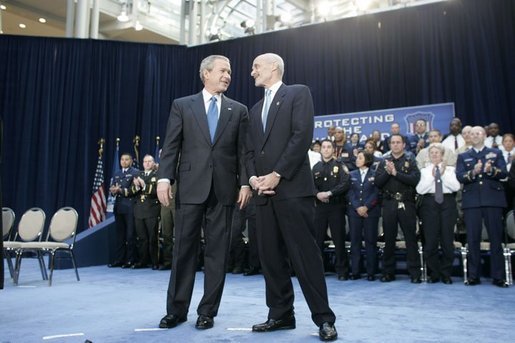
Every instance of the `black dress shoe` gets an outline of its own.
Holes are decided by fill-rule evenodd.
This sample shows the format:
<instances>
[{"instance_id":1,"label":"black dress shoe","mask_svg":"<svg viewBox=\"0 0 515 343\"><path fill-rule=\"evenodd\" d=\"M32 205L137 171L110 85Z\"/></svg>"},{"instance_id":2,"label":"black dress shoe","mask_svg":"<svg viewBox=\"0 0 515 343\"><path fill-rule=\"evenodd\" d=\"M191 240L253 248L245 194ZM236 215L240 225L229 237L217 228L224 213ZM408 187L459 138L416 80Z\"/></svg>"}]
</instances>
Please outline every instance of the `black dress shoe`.
<instances>
[{"instance_id":1,"label":"black dress shoe","mask_svg":"<svg viewBox=\"0 0 515 343\"><path fill-rule=\"evenodd\" d=\"M349 278L348 274L338 274L337 279L340 281L345 281L349 280Z\"/></svg>"},{"instance_id":2,"label":"black dress shoe","mask_svg":"<svg viewBox=\"0 0 515 343\"><path fill-rule=\"evenodd\" d=\"M334 325L327 322L325 322L320 326L319 333L319 337L321 341L331 341L336 340L338 335Z\"/></svg>"},{"instance_id":3,"label":"black dress shoe","mask_svg":"<svg viewBox=\"0 0 515 343\"><path fill-rule=\"evenodd\" d=\"M134 264L131 262L128 262L124 264L120 267L123 269L133 268L132 267Z\"/></svg>"},{"instance_id":4,"label":"black dress shoe","mask_svg":"<svg viewBox=\"0 0 515 343\"><path fill-rule=\"evenodd\" d=\"M280 319L269 319L265 322L260 324L253 325L252 331L257 332L267 332L279 330L296 329L296 323L294 315L290 315Z\"/></svg>"},{"instance_id":5,"label":"black dress shoe","mask_svg":"<svg viewBox=\"0 0 515 343\"><path fill-rule=\"evenodd\" d=\"M199 316L195 325L196 328L200 330L208 329L212 328L214 324L214 318L206 315L199 315Z\"/></svg>"},{"instance_id":6,"label":"black dress shoe","mask_svg":"<svg viewBox=\"0 0 515 343\"><path fill-rule=\"evenodd\" d=\"M177 326L177 325L186 321L186 316L180 316L173 314L169 314L162 318L159 324L159 328L173 328Z\"/></svg>"},{"instance_id":7,"label":"black dress shoe","mask_svg":"<svg viewBox=\"0 0 515 343\"><path fill-rule=\"evenodd\" d=\"M480 284L480 279L478 278L469 278L463 283L468 286L472 286Z\"/></svg>"},{"instance_id":8,"label":"black dress shoe","mask_svg":"<svg viewBox=\"0 0 515 343\"><path fill-rule=\"evenodd\" d=\"M356 280L361 279L361 275L357 274L352 274L350 277L351 280Z\"/></svg>"},{"instance_id":9,"label":"black dress shoe","mask_svg":"<svg viewBox=\"0 0 515 343\"><path fill-rule=\"evenodd\" d=\"M383 274L385 275L381 276L380 281L383 282L390 282L395 280L395 276L391 274Z\"/></svg>"},{"instance_id":10,"label":"black dress shoe","mask_svg":"<svg viewBox=\"0 0 515 343\"><path fill-rule=\"evenodd\" d=\"M255 267L252 267L244 273L244 276L251 276L260 274L259 268Z\"/></svg>"},{"instance_id":11,"label":"black dress shoe","mask_svg":"<svg viewBox=\"0 0 515 343\"><path fill-rule=\"evenodd\" d=\"M120 262L121 261L118 261L114 262L110 264L108 264L108 266L109 268L122 267L124 263Z\"/></svg>"},{"instance_id":12,"label":"black dress shoe","mask_svg":"<svg viewBox=\"0 0 515 343\"><path fill-rule=\"evenodd\" d=\"M134 264L133 264L131 268L134 269L141 269L146 268L149 266L146 264L140 263L136 263Z\"/></svg>"},{"instance_id":13,"label":"black dress shoe","mask_svg":"<svg viewBox=\"0 0 515 343\"><path fill-rule=\"evenodd\" d=\"M417 277L411 277L411 283L416 284L420 284L421 282L421 277L419 276L415 276Z\"/></svg>"},{"instance_id":14,"label":"black dress shoe","mask_svg":"<svg viewBox=\"0 0 515 343\"><path fill-rule=\"evenodd\" d=\"M377 278L373 275L368 275L367 277L367 281L375 281L376 279Z\"/></svg>"},{"instance_id":15,"label":"black dress shoe","mask_svg":"<svg viewBox=\"0 0 515 343\"><path fill-rule=\"evenodd\" d=\"M159 270L170 270L171 268L171 264L169 263L164 263L163 265L159 266Z\"/></svg>"},{"instance_id":16,"label":"black dress shoe","mask_svg":"<svg viewBox=\"0 0 515 343\"><path fill-rule=\"evenodd\" d=\"M503 288L508 288L509 286L507 282L503 279L493 279L492 284L498 287Z\"/></svg>"},{"instance_id":17,"label":"black dress shoe","mask_svg":"<svg viewBox=\"0 0 515 343\"><path fill-rule=\"evenodd\" d=\"M451 278L446 276L447 277L442 277L442 282L443 284L447 284L448 285L453 283L452 279Z\"/></svg>"},{"instance_id":18,"label":"black dress shoe","mask_svg":"<svg viewBox=\"0 0 515 343\"><path fill-rule=\"evenodd\" d=\"M441 280L439 278L435 277L436 278L431 277L429 279L428 277L427 283L434 284L432 283L437 283Z\"/></svg>"}]
</instances>

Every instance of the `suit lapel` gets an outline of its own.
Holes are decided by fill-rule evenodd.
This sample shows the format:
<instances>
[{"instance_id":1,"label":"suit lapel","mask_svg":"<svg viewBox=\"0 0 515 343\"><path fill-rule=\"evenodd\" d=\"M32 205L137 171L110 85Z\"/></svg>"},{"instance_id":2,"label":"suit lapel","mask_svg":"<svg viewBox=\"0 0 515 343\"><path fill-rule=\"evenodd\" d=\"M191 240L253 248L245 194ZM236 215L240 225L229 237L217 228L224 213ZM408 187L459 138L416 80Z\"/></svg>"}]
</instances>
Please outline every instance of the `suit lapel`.
<instances>
[{"instance_id":1,"label":"suit lapel","mask_svg":"<svg viewBox=\"0 0 515 343\"><path fill-rule=\"evenodd\" d=\"M191 110L194 117L195 117L200 128L200 131L209 144L211 144L209 129L207 119L206 111L203 99L202 92L201 92L191 99L192 103L191 104Z\"/></svg>"},{"instance_id":2,"label":"suit lapel","mask_svg":"<svg viewBox=\"0 0 515 343\"><path fill-rule=\"evenodd\" d=\"M228 123L231 117L233 112L232 103L229 99L222 95L221 109L219 119L217 125L216 131L215 133L213 145L216 144L216 143L222 134Z\"/></svg>"}]
</instances>

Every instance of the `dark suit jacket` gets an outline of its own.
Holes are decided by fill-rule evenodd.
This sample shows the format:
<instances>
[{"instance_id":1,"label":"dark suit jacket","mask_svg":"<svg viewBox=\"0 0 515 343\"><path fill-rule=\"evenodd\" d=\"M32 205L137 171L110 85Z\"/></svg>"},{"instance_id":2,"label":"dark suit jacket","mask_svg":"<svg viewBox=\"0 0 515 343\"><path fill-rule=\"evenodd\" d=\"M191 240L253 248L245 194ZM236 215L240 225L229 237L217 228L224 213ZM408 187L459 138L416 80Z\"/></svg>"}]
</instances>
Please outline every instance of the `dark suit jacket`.
<instances>
[{"instance_id":1,"label":"dark suit jacket","mask_svg":"<svg viewBox=\"0 0 515 343\"><path fill-rule=\"evenodd\" d=\"M122 169L116 173L113 177L111 185L117 184L121 186L122 190L122 194L116 194L115 204L113 210L115 214L133 214L133 201L132 197L134 196L130 191L132 186L133 178L139 174L139 170L137 168L129 167L126 174L123 173Z\"/></svg>"},{"instance_id":2,"label":"dark suit jacket","mask_svg":"<svg viewBox=\"0 0 515 343\"><path fill-rule=\"evenodd\" d=\"M314 108L309 88L303 85L286 85L282 84L276 93L269 109L266 129L264 133L261 118L263 100L260 101L251 109L247 145L247 173L249 177L266 175L274 171L280 174L282 178L275 190L277 199L281 199L311 196L316 195L307 152L312 142L314 121ZM259 195L256 199L256 204L265 204L267 197Z\"/></svg>"},{"instance_id":3,"label":"dark suit jacket","mask_svg":"<svg viewBox=\"0 0 515 343\"><path fill-rule=\"evenodd\" d=\"M459 181L464 184L462 195L462 208L489 207L507 207L503 186L500 181L507 176L506 165L505 161L500 150L485 147L478 153L472 148L458 156L456 168L456 175ZM475 176L471 175L475 165L481 159L484 168L485 164L488 160L492 161L493 172L489 174L483 172Z\"/></svg>"},{"instance_id":4,"label":"dark suit jacket","mask_svg":"<svg viewBox=\"0 0 515 343\"><path fill-rule=\"evenodd\" d=\"M177 181L177 202L187 204L200 204L206 201L213 185L218 202L224 205L233 205L237 199L238 185L248 185L248 179L245 172L244 157L244 143L248 121L248 114L246 106L222 95L221 109L213 144L210 138L206 113L202 92L174 100L168 122L165 141L162 149L160 165L158 172L159 179L166 178L172 182Z\"/></svg>"},{"instance_id":5,"label":"dark suit jacket","mask_svg":"<svg viewBox=\"0 0 515 343\"><path fill-rule=\"evenodd\" d=\"M361 175L359 169L355 170L350 173L350 188L348 192L349 208L349 215L359 216L356 211L357 207L366 206L368 209L368 215L378 217L381 215L381 209L379 195L379 190L374 182L375 172L369 167L364 182L361 182Z\"/></svg>"}]
</instances>

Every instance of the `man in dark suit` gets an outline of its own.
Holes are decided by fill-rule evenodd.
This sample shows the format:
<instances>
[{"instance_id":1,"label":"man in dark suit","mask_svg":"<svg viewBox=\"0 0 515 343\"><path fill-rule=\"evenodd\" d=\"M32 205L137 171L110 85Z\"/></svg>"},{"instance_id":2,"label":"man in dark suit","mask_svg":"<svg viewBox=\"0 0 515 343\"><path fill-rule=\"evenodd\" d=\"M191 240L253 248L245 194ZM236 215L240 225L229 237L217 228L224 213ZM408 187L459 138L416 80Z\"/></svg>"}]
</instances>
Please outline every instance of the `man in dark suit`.
<instances>
[{"instance_id":1,"label":"man in dark suit","mask_svg":"<svg viewBox=\"0 0 515 343\"><path fill-rule=\"evenodd\" d=\"M486 133L483 127L477 126L471 129L472 148L458 156L456 171L457 178L463 184L462 199L462 206L467 234L468 252L468 277L465 284L470 286L480 284L480 250L481 234L484 220L490 242L491 274L493 285L504 288L509 286L505 278L502 243L503 227L502 218L503 210L507 205L503 187L500 181L507 176L506 165L505 161L500 150L486 147L485 143Z\"/></svg>"},{"instance_id":2,"label":"man in dark suit","mask_svg":"<svg viewBox=\"0 0 515 343\"><path fill-rule=\"evenodd\" d=\"M239 202L241 209L246 205L251 195L244 163L244 143L248 121L248 112L245 106L223 95L231 81L230 61L224 56L214 55L204 59L200 66L200 76L204 86L202 92L175 100L172 105L167 127L158 174L157 194L160 201L165 206L169 205L171 194L171 183L177 182L176 204L175 241L173 253L172 271L167 296L167 315L161 319L160 328L172 328L186 320L193 290L202 222L205 217L204 235L206 242L204 261L204 294L197 309L198 317L196 329L208 329L213 327L213 319L217 314L223 290L227 260L227 254L229 250L232 215L235 202Z\"/></svg>"},{"instance_id":3,"label":"man in dark suit","mask_svg":"<svg viewBox=\"0 0 515 343\"><path fill-rule=\"evenodd\" d=\"M161 206L157 198L157 178L154 159L151 155L145 155L143 161L144 171L141 171L138 176L134 178L131 192L135 195L134 208L134 216L137 239L137 247L140 261L132 266L133 269L147 268L150 262L154 270L159 269L158 256L158 233L159 217L161 210Z\"/></svg>"},{"instance_id":4,"label":"man in dark suit","mask_svg":"<svg viewBox=\"0 0 515 343\"><path fill-rule=\"evenodd\" d=\"M109 267L116 267L129 268L133 266L136 261L134 217L133 208L133 195L130 191L132 184L133 178L137 176L140 171L132 166L133 162L132 156L127 153L123 153L120 158L120 164L122 168L113 176L113 180L110 189L111 194L116 197L114 206L114 210L116 229L116 249L114 262L109 265Z\"/></svg>"},{"instance_id":5,"label":"man in dark suit","mask_svg":"<svg viewBox=\"0 0 515 343\"><path fill-rule=\"evenodd\" d=\"M251 110L247 143L247 170L250 184L257 194L256 200L257 236L259 253L266 284L266 303L269 308L268 321L253 326L252 330L258 332L272 331L282 329L294 329L296 325L293 308L294 292L290 277L290 261L312 314L312 319L319 328L319 335L322 340L333 340L338 337L334 326L335 316L328 303L327 290L324 276L322 256L314 238L314 198L315 190L307 153L311 143L313 132L313 104L309 88L303 85L283 85L284 62L280 56L271 53L258 56L254 61L251 74L255 81L256 87L265 87L265 99L257 103Z\"/></svg>"}]
</instances>

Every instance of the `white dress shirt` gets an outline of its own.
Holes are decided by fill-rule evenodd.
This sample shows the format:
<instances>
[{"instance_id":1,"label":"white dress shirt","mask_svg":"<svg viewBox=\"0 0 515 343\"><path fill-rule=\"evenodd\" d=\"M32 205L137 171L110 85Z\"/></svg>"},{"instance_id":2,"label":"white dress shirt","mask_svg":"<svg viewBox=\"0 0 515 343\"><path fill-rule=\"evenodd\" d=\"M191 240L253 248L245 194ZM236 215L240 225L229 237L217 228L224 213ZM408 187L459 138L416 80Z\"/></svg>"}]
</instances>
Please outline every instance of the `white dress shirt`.
<instances>
[{"instance_id":1,"label":"white dress shirt","mask_svg":"<svg viewBox=\"0 0 515 343\"><path fill-rule=\"evenodd\" d=\"M420 180L416 188L418 194L435 194L435 178L433 172L434 164L430 163L425 167L421 169L421 175ZM460 189L460 184L456 176L455 172L455 168L451 166L446 166L443 172L440 163L439 167L441 171L441 177L443 193L446 194L450 194L456 192Z\"/></svg>"},{"instance_id":2,"label":"white dress shirt","mask_svg":"<svg viewBox=\"0 0 515 343\"><path fill-rule=\"evenodd\" d=\"M489 148L493 148L492 147L494 141L494 137L490 136L488 136L485 140L483 144ZM502 145L502 136L498 135L495 137L495 141L499 149Z\"/></svg>"},{"instance_id":3,"label":"white dress shirt","mask_svg":"<svg viewBox=\"0 0 515 343\"><path fill-rule=\"evenodd\" d=\"M465 145L465 142L461 133L456 136L450 134L442 141L442 145L446 148L447 148L453 151L458 150L456 149L455 148L455 140L457 140L458 145L458 149Z\"/></svg>"}]
</instances>

